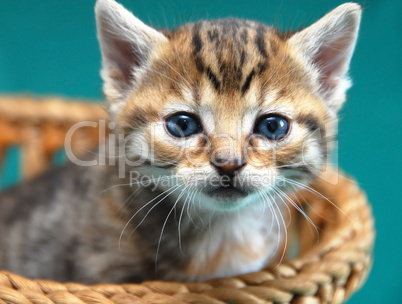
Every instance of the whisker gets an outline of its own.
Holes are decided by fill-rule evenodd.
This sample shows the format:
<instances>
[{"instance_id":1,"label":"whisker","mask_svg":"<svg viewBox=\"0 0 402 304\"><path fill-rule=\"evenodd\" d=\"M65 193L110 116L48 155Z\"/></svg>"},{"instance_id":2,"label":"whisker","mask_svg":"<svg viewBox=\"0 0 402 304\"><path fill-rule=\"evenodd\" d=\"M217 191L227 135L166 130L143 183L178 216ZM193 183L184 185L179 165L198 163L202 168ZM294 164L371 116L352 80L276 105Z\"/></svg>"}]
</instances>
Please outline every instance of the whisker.
<instances>
[{"instance_id":1,"label":"whisker","mask_svg":"<svg viewBox=\"0 0 402 304\"><path fill-rule=\"evenodd\" d=\"M205 224L202 218L196 211L196 207L195 200L197 196L198 192L202 191L199 188L194 194L192 198L192 202L191 206L200 221L202 226L206 225ZM200 228L193 220L191 216L191 209L189 208L187 208L187 213L191 221L195 227L199 230L200 230ZM199 206L197 207L200 207L200 200L198 196L198 202Z\"/></svg>"},{"instance_id":2,"label":"whisker","mask_svg":"<svg viewBox=\"0 0 402 304\"><path fill-rule=\"evenodd\" d=\"M103 190L99 193L103 193L115 188L120 187L126 186L141 185L148 186L153 182L162 180L167 179L174 178L179 176L181 175L171 175L167 176L163 176L156 178L144 180L136 182L133 182L125 184L119 184L113 185L104 190Z\"/></svg>"},{"instance_id":3,"label":"whisker","mask_svg":"<svg viewBox=\"0 0 402 304\"><path fill-rule=\"evenodd\" d=\"M190 80L186 82L189 82L187 83L192 82L191 78L184 66L179 54L177 50L177 48L175 45L175 51L177 55L179 61L183 70L189 79Z\"/></svg>"},{"instance_id":4,"label":"whisker","mask_svg":"<svg viewBox=\"0 0 402 304\"><path fill-rule=\"evenodd\" d=\"M154 198L150 201L144 205L133 215L132 215L123 228L121 234L120 232L119 241L119 249L120 247L122 238L124 233L128 226L138 213L147 206L164 194L172 189L174 189L170 192L159 201L155 204L154 204L141 221L135 228L134 231L139 227L153 208L169 195L172 193L182 185L175 185L177 186L173 186L166 190L161 193ZM130 235L131 236L133 232L131 232Z\"/></svg>"},{"instance_id":5,"label":"whisker","mask_svg":"<svg viewBox=\"0 0 402 304\"><path fill-rule=\"evenodd\" d=\"M181 233L181 223L182 219L186 204L188 203L188 200L191 193L192 195L192 192L188 192L185 200L183 204L179 219L178 226L178 233L179 249L182 254L184 254L182 250ZM184 188L182 193L183 193L186 188ZM188 186L187 187L188 189Z\"/></svg>"},{"instance_id":6,"label":"whisker","mask_svg":"<svg viewBox=\"0 0 402 304\"><path fill-rule=\"evenodd\" d=\"M282 196L277 190L278 188L276 186L272 186L272 189L274 192L282 202L284 206L287 206L286 202ZM276 200L273 198L274 203L276 203ZM284 228L289 226L287 225ZM289 208L288 210L290 210Z\"/></svg>"},{"instance_id":7,"label":"whisker","mask_svg":"<svg viewBox=\"0 0 402 304\"><path fill-rule=\"evenodd\" d=\"M134 198L137 193L138 195L138 192L142 189L140 188L136 189L133 193L132 192L129 196L121 205L118 209L117 212L120 212L120 214L119 218L121 218L121 216L122 216L124 212L123 213L122 209L125 208L126 204L130 204L128 203L131 202Z\"/></svg>"},{"instance_id":8,"label":"whisker","mask_svg":"<svg viewBox=\"0 0 402 304\"><path fill-rule=\"evenodd\" d=\"M156 252L155 263L155 271L157 274L157 269L158 269L157 265L158 257L159 252L162 239L164 230L168 220L173 211L176 207L178 203L180 198L183 194L185 190L188 186L185 186L184 188L179 195L175 202L173 206L166 217L166 218L163 224L160 235ZM184 185L179 185L182 186Z\"/></svg>"},{"instance_id":9,"label":"whisker","mask_svg":"<svg viewBox=\"0 0 402 304\"><path fill-rule=\"evenodd\" d=\"M277 187L275 187L277 192L279 193L295 207L297 211L302 214L305 219L313 226L316 232L317 236L319 235L318 229L314 222L311 219L304 211L301 207L294 202L286 193Z\"/></svg>"},{"instance_id":10,"label":"whisker","mask_svg":"<svg viewBox=\"0 0 402 304\"><path fill-rule=\"evenodd\" d=\"M297 192L298 190L295 185L290 184L293 189L296 193L296 196L299 197L300 195L301 199L302 197L303 203L302 203L298 200L301 207L304 205L308 206L309 209L316 214L322 219L329 222L334 222L332 219L328 218L325 217L321 214L312 206L311 205L307 200L302 194L303 193Z\"/></svg>"},{"instance_id":11,"label":"whisker","mask_svg":"<svg viewBox=\"0 0 402 304\"><path fill-rule=\"evenodd\" d=\"M286 224L281 212L281 211L278 205L274 201L274 205L278 210L278 212L282 222L284 230L285 238L284 242L283 251L280 259L276 267L278 267L282 262L284 258L286 253L286 249L288 245L288 233L286 228ZM280 245L281 241L280 243L281 238L278 238L278 251L279 249ZM279 236L280 234L280 229L279 230ZM280 227L279 222L278 225Z\"/></svg>"},{"instance_id":12,"label":"whisker","mask_svg":"<svg viewBox=\"0 0 402 304\"><path fill-rule=\"evenodd\" d=\"M204 225L205 227L205 224L202 218L197 211L197 207L199 211L201 208L201 203L200 196L198 196L198 201L197 199L198 206L195 205L197 204L193 204L193 208L195 213L200 221L201 221L203 227ZM200 189L199 192L201 191Z\"/></svg>"},{"instance_id":13,"label":"whisker","mask_svg":"<svg viewBox=\"0 0 402 304\"><path fill-rule=\"evenodd\" d=\"M350 218L348 214L347 214L338 206L325 196L319 192L312 188L306 185L301 183L294 180L289 179L282 176L279 176L278 179L282 179L284 181L299 187L308 191L322 198L328 202L333 206L347 218L349 219L349 221L355 225L357 224Z\"/></svg>"},{"instance_id":14,"label":"whisker","mask_svg":"<svg viewBox=\"0 0 402 304\"><path fill-rule=\"evenodd\" d=\"M159 203L160 203L170 195L182 186L181 184L179 185L177 185L176 188L175 188L167 194L155 204L149 209L145 215L133 230L130 234L129 236L131 236L133 232L134 233L136 229L138 229L145 220L147 217L155 207L159 205ZM168 188L171 189L176 186L172 186L174 187Z\"/></svg>"},{"instance_id":15,"label":"whisker","mask_svg":"<svg viewBox=\"0 0 402 304\"><path fill-rule=\"evenodd\" d=\"M275 70L271 73L270 72L270 77L264 82L263 87L266 87L268 84L276 74L278 70L279 67L283 65L285 58L286 57L283 57L280 63L276 66Z\"/></svg>"},{"instance_id":16,"label":"whisker","mask_svg":"<svg viewBox=\"0 0 402 304\"><path fill-rule=\"evenodd\" d=\"M159 56L158 56L160 60L164 63L170 68L179 76L191 87L191 86L190 82L181 75L181 73L180 73L175 69L167 62L164 60ZM183 66L182 62L181 61L180 57L178 57L180 62L182 65ZM178 54L177 51L176 49L176 54Z\"/></svg>"},{"instance_id":17,"label":"whisker","mask_svg":"<svg viewBox=\"0 0 402 304\"><path fill-rule=\"evenodd\" d=\"M264 216L266 211L266 204L265 200L263 196L262 190L258 189L257 188L258 194L259 195L261 200L263 200L263 211L262 211L259 219L261 220Z\"/></svg>"},{"instance_id":18,"label":"whisker","mask_svg":"<svg viewBox=\"0 0 402 304\"><path fill-rule=\"evenodd\" d=\"M269 194L271 196L271 200L270 198L269 198L267 193L261 192L267 201L268 205L268 206L270 209L271 213L274 217L276 216L275 211L273 208L272 204L272 200L271 202L272 196ZM273 230L274 223L274 219L272 219L271 222L270 228L268 234L271 234Z\"/></svg>"},{"instance_id":19,"label":"whisker","mask_svg":"<svg viewBox=\"0 0 402 304\"><path fill-rule=\"evenodd\" d=\"M279 210L280 215L281 213L281 211L277 205L277 204L274 198L270 192L268 190L267 195L269 195L271 199L270 202L272 203L270 204L272 213L276 222L278 229L278 240L276 246L275 252L277 252L279 250L281 239L281 227L277 213L275 209L275 207ZM271 223L271 227L273 230L273 225L274 221L272 219ZM284 229L286 230L285 226L284 224Z\"/></svg>"},{"instance_id":20,"label":"whisker","mask_svg":"<svg viewBox=\"0 0 402 304\"><path fill-rule=\"evenodd\" d=\"M167 79L171 80L173 82L179 87L181 87L179 88L183 87L183 84L180 83L168 76L156 70L151 68L150 66L149 68L150 70L159 75L166 78Z\"/></svg>"},{"instance_id":21,"label":"whisker","mask_svg":"<svg viewBox=\"0 0 402 304\"><path fill-rule=\"evenodd\" d=\"M276 166L271 167L275 169L282 168L290 167L305 166L306 164L306 162L302 162L298 163L294 163L285 165L277 166Z\"/></svg>"},{"instance_id":22,"label":"whisker","mask_svg":"<svg viewBox=\"0 0 402 304\"><path fill-rule=\"evenodd\" d=\"M289 222L286 227L289 227L291 223L291 219L292 219L290 207L285 203L284 204L284 205L286 208L288 212L289 218ZM276 192L278 195L279 193L277 192L281 190L277 187L275 186L272 187L275 193ZM284 193L283 191L282 193Z\"/></svg>"}]
</instances>

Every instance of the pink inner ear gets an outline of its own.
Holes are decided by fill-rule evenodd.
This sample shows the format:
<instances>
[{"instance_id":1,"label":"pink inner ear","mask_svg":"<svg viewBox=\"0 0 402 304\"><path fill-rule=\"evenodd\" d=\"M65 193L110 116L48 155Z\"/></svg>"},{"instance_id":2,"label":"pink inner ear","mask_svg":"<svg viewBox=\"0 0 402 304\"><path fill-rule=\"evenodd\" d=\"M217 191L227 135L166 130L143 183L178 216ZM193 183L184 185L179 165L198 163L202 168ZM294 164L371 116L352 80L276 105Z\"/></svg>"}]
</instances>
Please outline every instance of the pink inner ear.
<instances>
[{"instance_id":1,"label":"pink inner ear","mask_svg":"<svg viewBox=\"0 0 402 304\"><path fill-rule=\"evenodd\" d=\"M319 53L315 59L315 61L320 69L320 81L323 91L330 94L333 89L338 85L340 78L342 78L346 72L348 63L347 61L349 56L347 47L349 46L343 40L335 42L330 45L322 47Z\"/></svg>"},{"instance_id":2,"label":"pink inner ear","mask_svg":"<svg viewBox=\"0 0 402 304\"><path fill-rule=\"evenodd\" d=\"M344 36L333 42L327 45L323 45L320 49L314 61L315 61L320 70L320 82L322 89L325 94L331 95L332 91L335 89L339 82L345 75L347 71L349 62L350 54L350 37Z\"/></svg>"},{"instance_id":3,"label":"pink inner ear","mask_svg":"<svg viewBox=\"0 0 402 304\"><path fill-rule=\"evenodd\" d=\"M132 75L133 67L137 67L140 65L140 61L133 48L132 44L126 41L115 39L112 40L114 41L110 41L109 44L114 46L110 49L106 55L110 64L113 65L115 71L114 75L118 74L118 78L126 82L127 83L132 80Z\"/></svg>"}]
</instances>

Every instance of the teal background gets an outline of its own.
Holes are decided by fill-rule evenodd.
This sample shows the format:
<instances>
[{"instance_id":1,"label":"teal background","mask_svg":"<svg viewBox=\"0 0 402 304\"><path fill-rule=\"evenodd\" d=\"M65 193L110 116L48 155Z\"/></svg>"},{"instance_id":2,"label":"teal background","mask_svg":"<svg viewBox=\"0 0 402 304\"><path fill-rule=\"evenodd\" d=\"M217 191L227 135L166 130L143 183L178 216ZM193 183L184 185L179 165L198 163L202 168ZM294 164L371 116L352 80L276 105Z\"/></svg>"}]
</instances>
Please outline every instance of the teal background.
<instances>
[{"instance_id":1,"label":"teal background","mask_svg":"<svg viewBox=\"0 0 402 304\"><path fill-rule=\"evenodd\" d=\"M401 55L402 33L402 1L361 1L364 9L360 37L351 66L351 75L355 84L349 92L349 98L342 111L339 135L339 164L347 172L356 177L360 184L367 192L373 207L376 219L377 237L373 270L365 286L348 303L401 303L402 274L401 249L401 218L402 210L397 191L401 183L401 122L402 60ZM26 0L10 1L0 0L0 94L11 93L28 93L38 95L58 95L94 99L102 99L100 78L98 74L100 67L100 56L96 39L93 7L94 0L71 0L67 1L47 0L36 1ZM160 27L170 27L202 18L212 18L232 16L253 19L276 25L283 29L296 28L308 25L343 1L285 1L281 0L265 1L230 1L216 0L192 1L120 0L141 19L149 24ZM14 182L18 176L15 163L16 159L15 153L10 153L10 160L3 168L2 186L6 186Z\"/></svg>"}]
</instances>

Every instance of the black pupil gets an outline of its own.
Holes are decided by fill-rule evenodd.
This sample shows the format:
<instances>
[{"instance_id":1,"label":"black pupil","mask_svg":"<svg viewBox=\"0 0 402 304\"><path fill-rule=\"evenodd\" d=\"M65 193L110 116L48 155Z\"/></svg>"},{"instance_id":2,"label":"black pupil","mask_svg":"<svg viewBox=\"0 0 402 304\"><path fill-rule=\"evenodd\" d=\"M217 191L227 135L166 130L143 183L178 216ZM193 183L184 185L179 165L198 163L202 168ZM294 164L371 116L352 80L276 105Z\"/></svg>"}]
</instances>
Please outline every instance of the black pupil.
<instances>
[{"instance_id":1,"label":"black pupil","mask_svg":"<svg viewBox=\"0 0 402 304\"><path fill-rule=\"evenodd\" d=\"M278 130L279 126L278 121L275 119L270 119L268 120L267 118L267 128L270 132L274 133Z\"/></svg>"},{"instance_id":2,"label":"black pupil","mask_svg":"<svg viewBox=\"0 0 402 304\"><path fill-rule=\"evenodd\" d=\"M176 123L177 127L183 132L185 133L188 128L189 124L189 117L185 116L186 115L182 115L177 119Z\"/></svg>"}]
</instances>

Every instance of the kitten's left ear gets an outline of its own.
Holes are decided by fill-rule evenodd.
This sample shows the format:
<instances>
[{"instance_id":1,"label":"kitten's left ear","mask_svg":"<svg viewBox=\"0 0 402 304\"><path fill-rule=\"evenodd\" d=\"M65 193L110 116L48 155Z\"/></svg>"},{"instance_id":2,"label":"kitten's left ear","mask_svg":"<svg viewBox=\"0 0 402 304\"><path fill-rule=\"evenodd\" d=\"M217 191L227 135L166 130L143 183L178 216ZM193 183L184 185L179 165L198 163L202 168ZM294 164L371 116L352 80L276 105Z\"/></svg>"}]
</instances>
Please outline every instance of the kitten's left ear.
<instances>
[{"instance_id":1,"label":"kitten's left ear","mask_svg":"<svg viewBox=\"0 0 402 304\"><path fill-rule=\"evenodd\" d=\"M360 5L353 3L347 3L339 6L312 25L301 31L296 33L289 39L288 43L298 51L302 53L309 63L318 69L318 78L320 89L320 93L324 99L328 107L338 111L345 99L346 90L351 86L351 82L347 76L349 65L356 43L361 16L361 9Z\"/></svg>"}]
</instances>

